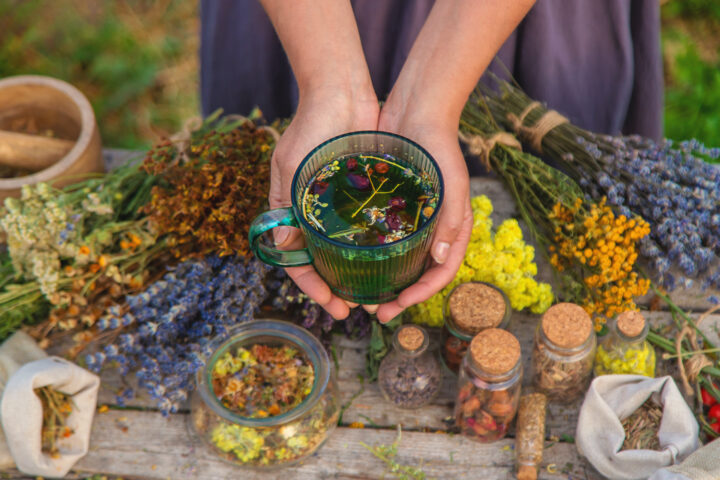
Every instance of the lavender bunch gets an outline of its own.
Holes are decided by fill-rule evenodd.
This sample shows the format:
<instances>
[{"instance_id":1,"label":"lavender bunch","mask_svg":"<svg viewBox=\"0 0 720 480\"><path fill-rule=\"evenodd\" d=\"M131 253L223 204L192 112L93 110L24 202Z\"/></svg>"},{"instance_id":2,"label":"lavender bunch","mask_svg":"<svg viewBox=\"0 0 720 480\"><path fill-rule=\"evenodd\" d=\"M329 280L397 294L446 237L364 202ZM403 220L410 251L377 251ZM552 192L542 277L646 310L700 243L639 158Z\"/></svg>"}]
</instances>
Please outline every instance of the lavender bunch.
<instances>
[{"instance_id":1,"label":"lavender bunch","mask_svg":"<svg viewBox=\"0 0 720 480\"><path fill-rule=\"evenodd\" d=\"M187 261L176 266L160 280L150 285L145 292L126 298L127 307L112 306L108 314L98 321L98 327L102 330L125 328L115 343L107 345L104 350L86 357L87 368L97 372L108 363L116 364L123 376L134 370L140 388L148 392L164 415L178 411L194 387L193 376L212 352L213 339L227 335L233 325L253 320L267 294L264 281L268 268L256 259L247 260L234 256L221 257L210 256L203 259ZM119 404L133 397L135 392L128 388L119 394L117 400Z\"/></svg>"},{"instance_id":2,"label":"lavender bunch","mask_svg":"<svg viewBox=\"0 0 720 480\"><path fill-rule=\"evenodd\" d=\"M369 314L361 308L352 309L349 316L343 320L337 321L319 305L304 294L282 269L274 269L268 276L266 284L271 293L272 301L271 307L275 310L285 312L291 316L292 320L310 331L324 342L327 347L330 343L332 333L342 333L351 338L363 338L370 333L372 320Z\"/></svg>"},{"instance_id":3,"label":"lavender bunch","mask_svg":"<svg viewBox=\"0 0 720 480\"><path fill-rule=\"evenodd\" d=\"M548 110L528 97L519 89L508 83L501 83L501 93L485 91L485 98L495 118L541 154L577 180L588 196L596 200L606 196L608 205L616 207L619 213L629 218L637 213L651 225L651 233L641 241L641 252L655 272L657 282L670 291L679 286L689 288L702 276L702 288L720 287L720 269L716 266L720 253L720 170L705 162L703 158L720 159L720 148L707 148L694 139L676 144L669 140L657 142L638 136L611 136L594 134L565 121L547 131Z\"/></svg>"}]
</instances>

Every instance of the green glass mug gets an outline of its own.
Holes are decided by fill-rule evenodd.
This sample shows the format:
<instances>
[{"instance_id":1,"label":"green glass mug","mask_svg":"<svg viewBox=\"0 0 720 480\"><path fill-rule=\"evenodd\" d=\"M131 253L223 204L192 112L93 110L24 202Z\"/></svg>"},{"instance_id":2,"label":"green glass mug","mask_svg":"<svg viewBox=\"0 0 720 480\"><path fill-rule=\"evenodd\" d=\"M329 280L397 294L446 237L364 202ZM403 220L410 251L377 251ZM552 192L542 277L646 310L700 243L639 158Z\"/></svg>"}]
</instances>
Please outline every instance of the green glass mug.
<instances>
[{"instance_id":1,"label":"green glass mug","mask_svg":"<svg viewBox=\"0 0 720 480\"><path fill-rule=\"evenodd\" d=\"M341 135L325 141L310 152L296 170L291 186L291 207L274 209L263 213L256 218L250 226L249 241L252 250L259 259L272 266L291 267L312 264L334 293L341 298L359 304L375 304L387 302L397 297L400 292L418 280L427 266L435 226L443 199L443 179L438 165L428 152L413 141L392 133L373 131L359 131ZM438 203L433 214L417 231L395 242L379 245L361 246L348 244L329 238L311 226L303 216L301 203L303 191L313 176L322 167L343 155L372 154L390 154L427 173L438 196ZM307 247L299 250L279 250L260 241L264 232L279 226L299 227L303 233Z\"/></svg>"}]
</instances>

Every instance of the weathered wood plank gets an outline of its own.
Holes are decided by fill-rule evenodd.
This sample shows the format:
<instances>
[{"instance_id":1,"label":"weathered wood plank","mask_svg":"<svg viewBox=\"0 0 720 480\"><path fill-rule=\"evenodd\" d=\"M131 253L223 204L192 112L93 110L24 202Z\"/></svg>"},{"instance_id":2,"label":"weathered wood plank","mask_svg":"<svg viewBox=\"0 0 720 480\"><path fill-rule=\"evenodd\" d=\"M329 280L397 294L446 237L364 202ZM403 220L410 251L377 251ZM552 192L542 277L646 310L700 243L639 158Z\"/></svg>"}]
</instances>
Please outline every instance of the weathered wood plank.
<instances>
[{"instance_id":1,"label":"weathered wood plank","mask_svg":"<svg viewBox=\"0 0 720 480\"><path fill-rule=\"evenodd\" d=\"M185 414L173 415L166 419L155 413L131 411L112 411L95 416L89 452L76 466L75 471L81 472L139 476L150 478L196 479L201 478L209 480L241 477L247 479L292 478L297 480L337 478L372 479L388 478L384 465L362 446L363 442L369 445L391 444L396 436L395 430L338 428L318 453L303 464L289 469L266 473L242 470L215 457L211 450L188 433ZM397 462L422 467L428 476L440 479L513 479L514 453L511 447L513 441L507 439L491 444L478 444L460 436L412 432L403 432ZM584 463L571 444L557 443L547 449L545 466L552 463L557 466L558 473L550 474L544 468L540 478L553 479L567 479L569 474L576 478L587 478ZM572 464L568 471L561 472L566 464Z\"/></svg>"}]
</instances>

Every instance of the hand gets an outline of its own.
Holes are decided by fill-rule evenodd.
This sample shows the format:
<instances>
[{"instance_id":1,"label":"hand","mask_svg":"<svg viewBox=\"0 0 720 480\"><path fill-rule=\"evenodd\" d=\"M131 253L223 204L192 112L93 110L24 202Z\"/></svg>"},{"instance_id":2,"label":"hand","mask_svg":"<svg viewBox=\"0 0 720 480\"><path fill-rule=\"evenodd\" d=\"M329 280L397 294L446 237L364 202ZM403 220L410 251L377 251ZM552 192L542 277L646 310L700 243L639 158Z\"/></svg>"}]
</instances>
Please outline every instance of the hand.
<instances>
[{"instance_id":1,"label":"hand","mask_svg":"<svg viewBox=\"0 0 720 480\"><path fill-rule=\"evenodd\" d=\"M437 121L432 115L417 116L403 108L396 109L391 97L381 111L378 129L402 135L416 142L428 150L440 167L445 186L443 203L435 229L435 235L431 249L431 255L434 260L432 267L428 269L416 283L406 289L393 301L380 305L376 315L381 323L386 323L410 306L425 301L451 282L455 276L463 260L470 237L473 221L469 192L469 178L467 168L459 144L457 133L457 123L450 121Z\"/></svg>"},{"instance_id":2,"label":"hand","mask_svg":"<svg viewBox=\"0 0 720 480\"><path fill-rule=\"evenodd\" d=\"M271 161L271 181L269 198L270 208L277 208L291 206L291 183L295 172L304 157L317 145L330 138L343 133L358 130L377 130L379 110L378 102L373 92L358 98L357 93L348 95L340 93L332 94L333 89L319 89L318 94L308 94L301 100L294 118L278 142ZM318 274L312 265L288 268L286 272L293 279L300 289L337 319L347 318L350 308L357 306L333 295L329 287ZM287 250L304 248L304 239L299 229L290 227L281 227L274 230L275 243L279 248Z\"/></svg>"}]
</instances>

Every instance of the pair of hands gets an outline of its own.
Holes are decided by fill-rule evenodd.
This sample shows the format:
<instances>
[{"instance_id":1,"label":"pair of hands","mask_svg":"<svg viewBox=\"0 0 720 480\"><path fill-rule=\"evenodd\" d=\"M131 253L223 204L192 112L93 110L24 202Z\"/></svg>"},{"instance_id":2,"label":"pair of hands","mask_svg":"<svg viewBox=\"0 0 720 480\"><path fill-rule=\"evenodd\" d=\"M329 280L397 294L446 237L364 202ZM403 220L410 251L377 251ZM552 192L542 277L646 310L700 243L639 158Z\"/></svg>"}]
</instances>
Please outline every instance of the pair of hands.
<instances>
[{"instance_id":1,"label":"pair of hands","mask_svg":"<svg viewBox=\"0 0 720 480\"><path fill-rule=\"evenodd\" d=\"M393 301L377 306L364 306L371 314L376 312L379 322L386 323L410 306L426 300L439 291L453 279L462 262L470 236L473 219L470 205L468 171L458 142L456 122L443 121L443 117L417 113L409 103L396 100L404 96L392 93L381 109L373 92L364 95L353 92L341 93L324 91L302 97L294 118L277 144L272 159L271 169L270 208L290 206L291 183L294 173L306 154L323 141L340 134L361 130L379 130L398 134L411 139L426 148L439 165L445 182L444 202L441 208L431 251L434 263L416 283L405 290ZM356 305L345 301L334 295L312 265L285 269L299 288L337 319L344 319ZM274 231L276 246L283 249L298 249L305 245L299 228L281 227Z\"/></svg>"}]
</instances>

